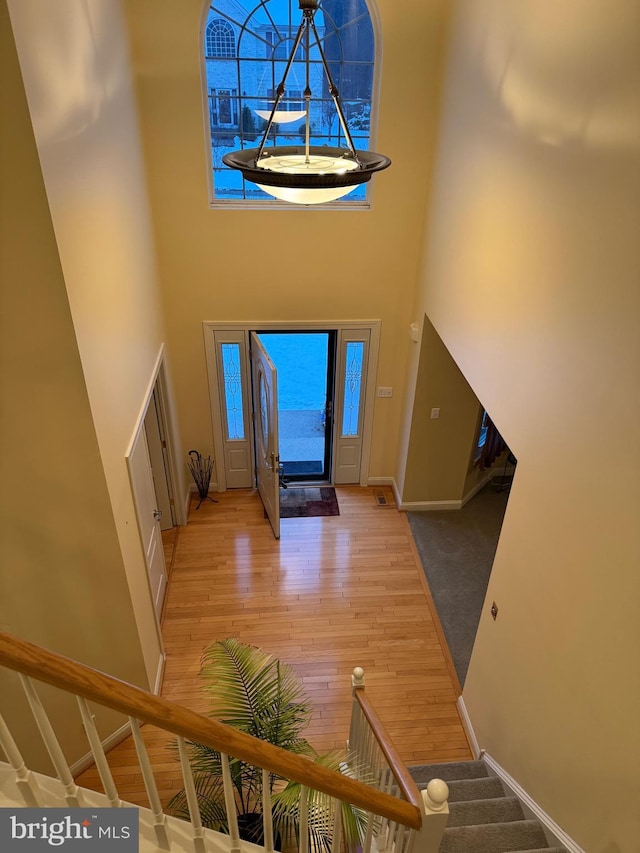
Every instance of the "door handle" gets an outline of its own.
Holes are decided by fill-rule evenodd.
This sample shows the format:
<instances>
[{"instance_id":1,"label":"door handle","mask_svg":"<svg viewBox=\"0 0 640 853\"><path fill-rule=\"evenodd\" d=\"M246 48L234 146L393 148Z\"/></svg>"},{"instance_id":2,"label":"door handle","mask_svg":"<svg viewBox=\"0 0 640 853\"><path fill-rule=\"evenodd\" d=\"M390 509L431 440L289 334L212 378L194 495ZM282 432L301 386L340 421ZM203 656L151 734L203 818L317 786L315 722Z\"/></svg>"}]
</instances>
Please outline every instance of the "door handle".
<instances>
[{"instance_id":1,"label":"door handle","mask_svg":"<svg viewBox=\"0 0 640 853\"><path fill-rule=\"evenodd\" d=\"M156 521L160 521L162 517L163 514L161 510L157 509L156 508L153 512L153 516Z\"/></svg>"}]
</instances>

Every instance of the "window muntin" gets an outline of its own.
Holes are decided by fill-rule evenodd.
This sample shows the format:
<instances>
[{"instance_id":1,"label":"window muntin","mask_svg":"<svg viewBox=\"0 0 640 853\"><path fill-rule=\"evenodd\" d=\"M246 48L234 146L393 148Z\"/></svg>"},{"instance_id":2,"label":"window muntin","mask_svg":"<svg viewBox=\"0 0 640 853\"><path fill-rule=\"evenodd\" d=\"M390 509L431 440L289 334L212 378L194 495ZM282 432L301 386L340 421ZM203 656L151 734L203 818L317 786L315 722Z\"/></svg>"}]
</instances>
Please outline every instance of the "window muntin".
<instances>
[{"instance_id":1,"label":"window muntin","mask_svg":"<svg viewBox=\"0 0 640 853\"><path fill-rule=\"evenodd\" d=\"M210 124L214 201L273 201L272 197L222 163L223 154L239 148L255 148L266 124L255 110L270 111L275 90L282 78L300 20L299 0L212 0L208 15L204 50ZM321 0L315 22L333 79L339 91L351 135L357 149L368 150L369 146L374 74L375 41L372 20L365 0ZM310 103L311 145L344 146L344 135L329 92L317 45L312 41L310 54L312 99ZM305 66L302 48L296 56L287 79L287 90L279 108L286 111L304 110ZM270 137L282 145L300 145L304 143L304 119L276 124ZM223 53L209 41L209 26L216 21L225 23L233 30L234 54ZM367 184L363 184L336 204L365 201ZM219 92L228 92L228 102L219 103ZM221 114L230 121L221 121Z\"/></svg>"},{"instance_id":2,"label":"window muntin","mask_svg":"<svg viewBox=\"0 0 640 853\"><path fill-rule=\"evenodd\" d=\"M236 41L234 29L226 20L219 18L214 18L207 24L205 50L207 57L226 58L231 58L236 56Z\"/></svg>"}]
</instances>

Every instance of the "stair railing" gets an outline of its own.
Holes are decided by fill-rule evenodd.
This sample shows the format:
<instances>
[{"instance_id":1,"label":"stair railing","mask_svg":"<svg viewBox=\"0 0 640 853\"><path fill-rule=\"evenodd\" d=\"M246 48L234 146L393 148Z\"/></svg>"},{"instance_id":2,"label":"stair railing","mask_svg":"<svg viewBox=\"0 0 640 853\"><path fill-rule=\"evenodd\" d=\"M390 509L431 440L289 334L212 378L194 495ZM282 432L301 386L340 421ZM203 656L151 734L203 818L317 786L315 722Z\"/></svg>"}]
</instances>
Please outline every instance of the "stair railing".
<instances>
[{"instance_id":1,"label":"stair railing","mask_svg":"<svg viewBox=\"0 0 640 853\"><path fill-rule=\"evenodd\" d=\"M336 800L336 818L340 813L340 803L347 802L362 809L369 815L367 837L362 853L371 851L375 824L385 825L386 852L410 853L412 835L424 836L424 811L415 797L403 799L395 796L395 786L373 787L350 774L334 771L165 699L12 635L0 631L0 664L19 673L31 709L62 786L67 804L72 807L84 805L82 790L76 785L61 747L33 682L44 682L75 696L78 700L90 747L110 805L117 808L121 803L87 700L128 715L153 818L157 845L164 850L171 850L171 841L148 754L139 730L140 723L150 723L177 737L190 815L194 850L198 853L205 851L205 834L186 749L186 740L192 740L222 753L231 853L240 853L241 848L230 776L224 769L230 755L261 768L264 774L273 774L300 783L304 792L301 802L301 849L304 853L306 834L304 825L308 792L314 788ZM26 805L47 805L34 775L26 766L13 737L0 716L0 744L15 772L15 781ZM263 803L265 849L270 853L274 848L269 799ZM340 824L337 818L334 829L332 850L340 851ZM420 843L420 853L436 853L437 846L427 849ZM268 798L269 785L265 783L264 789Z\"/></svg>"},{"instance_id":2,"label":"stair railing","mask_svg":"<svg viewBox=\"0 0 640 853\"><path fill-rule=\"evenodd\" d=\"M398 853L434 853L438 850L449 816L448 801L449 791L445 781L432 779L424 791L420 791L374 709L365 691L364 669L356 666L352 675L352 712L348 745L350 757L349 765L352 777L376 787L381 791L395 797L400 797L421 812L422 824L419 832L413 832L401 823L385 817L374 823L371 828L376 837L377 850Z\"/></svg>"}]
</instances>

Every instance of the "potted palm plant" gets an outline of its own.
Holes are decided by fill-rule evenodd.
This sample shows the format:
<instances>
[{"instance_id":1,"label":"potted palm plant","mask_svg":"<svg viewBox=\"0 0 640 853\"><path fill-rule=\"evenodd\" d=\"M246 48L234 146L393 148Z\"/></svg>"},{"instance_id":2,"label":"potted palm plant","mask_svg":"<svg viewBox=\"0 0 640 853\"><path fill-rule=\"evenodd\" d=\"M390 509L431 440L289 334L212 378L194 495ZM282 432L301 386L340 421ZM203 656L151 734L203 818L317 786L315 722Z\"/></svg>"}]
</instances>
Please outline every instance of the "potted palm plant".
<instances>
[{"instance_id":1,"label":"potted palm plant","mask_svg":"<svg viewBox=\"0 0 640 853\"><path fill-rule=\"evenodd\" d=\"M210 715L230 726L274 745L302 755L331 769L345 769L346 754L339 750L319 755L301 734L310 721L311 709L302 684L292 667L274 658L263 650L231 638L211 643L203 653L201 671L205 690L211 701ZM189 741L188 746L203 825L228 834L220 753L201 744ZM236 758L229 758L240 835L246 840L261 844L263 840L263 771ZM300 785L271 774L270 778L273 824L278 846L297 837L299 832ZM309 791L309 839L315 849L330 849L333 830L333 806L330 798L320 792ZM343 837L347 849L353 849L363 840L365 821L364 813L348 804L342 804ZM183 789L170 800L168 810L176 816L188 818L186 794Z\"/></svg>"}]
</instances>

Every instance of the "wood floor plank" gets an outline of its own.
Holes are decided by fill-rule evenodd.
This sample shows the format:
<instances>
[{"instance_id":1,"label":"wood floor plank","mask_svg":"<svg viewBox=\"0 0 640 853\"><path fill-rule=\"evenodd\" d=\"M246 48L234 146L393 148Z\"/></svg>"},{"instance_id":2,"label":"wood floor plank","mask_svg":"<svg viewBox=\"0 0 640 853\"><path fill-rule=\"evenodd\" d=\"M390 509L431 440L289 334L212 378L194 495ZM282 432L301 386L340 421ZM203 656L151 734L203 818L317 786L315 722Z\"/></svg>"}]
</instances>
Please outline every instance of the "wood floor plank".
<instances>
[{"instance_id":1,"label":"wood floor plank","mask_svg":"<svg viewBox=\"0 0 640 853\"><path fill-rule=\"evenodd\" d=\"M392 505L378 506L373 489L350 486L336 488L341 515L327 518L283 519L281 540L274 540L257 493L243 490L220 493L217 504L192 505L188 526L168 531L163 539L171 571L161 628L167 657L162 696L206 714L208 705L199 676L201 654L209 643L230 636L255 644L292 665L302 679L314 713L306 735L318 751L345 747L351 710L350 674L356 665L364 668L368 694L403 759L409 763L470 759L471 754L456 707L459 688L404 513ZM181 787L179 767L170 748L171 737L149 725L142 728L164 803ZM145 806L146 794L130 737L109 752L109 761L122 798ZM102 790L94 767L77 777L79 784ZM391 491L384 491L388 504L394 504Z\"/></svg>"}]
</instances>

